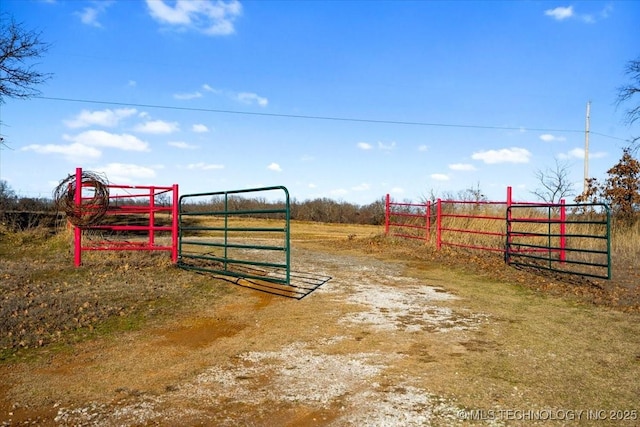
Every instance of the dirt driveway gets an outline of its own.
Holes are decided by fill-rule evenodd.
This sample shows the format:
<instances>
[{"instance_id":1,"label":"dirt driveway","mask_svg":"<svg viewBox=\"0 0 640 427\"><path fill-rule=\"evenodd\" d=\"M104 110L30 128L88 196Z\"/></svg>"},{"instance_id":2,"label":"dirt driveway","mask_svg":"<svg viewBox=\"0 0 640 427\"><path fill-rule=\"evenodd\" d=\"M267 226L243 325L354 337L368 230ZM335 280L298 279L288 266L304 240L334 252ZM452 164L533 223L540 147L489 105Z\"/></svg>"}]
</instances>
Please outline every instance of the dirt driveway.
<instances>
[{"instance_id":1,"label":"dirt driveway","mask_svg":"<svg viewBox=\"0 0 640 427\"><path fill-rule=\"evenodd\" d=\"M361 257L338 255L298 248L293 250L293 269L330 280L301 300L275 296L220 281L220 286L231 287L227 295L197 309L194 313L138 331L79 344L71 352L55 353L44 361L12 365L10 373L4 367L6 412L0 414L0 426L30 421L42 425L132 426L137 425L257 425L270 426L455 425L463 422L462 407L453 397L433 394L444 381L455 381L448 362L470 351L483 351L493 345L481 336L493 320L487 315L465 309L465 301L448 292L438 277L409 277L402 264Z\"/></svg>"}]
</instances>

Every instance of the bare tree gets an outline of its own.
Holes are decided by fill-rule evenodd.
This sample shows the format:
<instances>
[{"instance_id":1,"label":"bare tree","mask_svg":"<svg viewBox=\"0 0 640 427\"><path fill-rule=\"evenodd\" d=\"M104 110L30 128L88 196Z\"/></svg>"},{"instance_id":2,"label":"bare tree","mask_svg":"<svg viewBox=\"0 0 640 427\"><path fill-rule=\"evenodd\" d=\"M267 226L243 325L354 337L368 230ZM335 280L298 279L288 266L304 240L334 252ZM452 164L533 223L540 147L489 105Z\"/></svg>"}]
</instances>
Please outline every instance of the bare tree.
<instances>
[{"instance_id":1,"label":"bare tree","mask_svg":"<svg viewBox=\"0 0 640 427\"><path fill-rule=\"evenodd\" d=\"M472 202L487 202L487 197L483 193L480 187L480 183L478 182L475 187L471 186L463 191L458 191L458 200Z\"/></svg>"},{"instance_id":2,"label":"bare tree","mask_svg":"<svg viewBox=\"0 0 640 427\"><path fill-rule=\"evenodd\" d=\"M40 93L35 86L43 83L51 77L51 73L43 73L36 70L34 64L28 64L30 60L41 57L49 48L49 44L45 43L40 40L41 33L25 29L23 25L14 21L7 13L0 13L0 105L6 102L5 98L13 98L24 99L39 95ZM0 130L0 150L8 145ZM0 126L3 123L0 117Z\"/></svg>"},{"instance_id":3,"label":"bare tree","mask_svg":"<svg viewBox=\"0 0 640 427\"><path fill-rule=\"evenodd\" d=\"M23 25L15 22L13 18L5 13L0 15L0 23L2 30L0 34L0 104L4 103L6 97L23 99L39 95L41 93L34 87L49 79L51 74L37 71L34 64L28 64L28 61L41 57L49 49L49 44L45 43L40 40L41 33L25 29Z\"/></svg>"},{"instance_id":4,"label":"bare tree","mask_svg":"<svg viewBox=\"0 0 640 427\"><path fill-rule=\"evenodd\" d=\"M624 103L631 102L631 104L627 109L625 115L625 120L628 125L631 125L640 119L640 103L639 99L636 95L640 94L640 56L636 59L628 62L625 69L625 74L630 78L630 82L618 88L617 104L618 106ZM633 138L632 145L640 140L640 136L638 136Z\"/></svg>"},{"instance_id":5,"label":"bare tree","mask_svg":"<svg viewBox=\"0 0 640 427\"><path fill-rule=\"evenodd\" d=\"M555 160L555 167L536 171L535 176L541 186L531 193L546 203L559 203L561 199L575 195L574 185L568 178L570 166L567 162L559 162L556 158Z\"/></svg>"}]
</instances>

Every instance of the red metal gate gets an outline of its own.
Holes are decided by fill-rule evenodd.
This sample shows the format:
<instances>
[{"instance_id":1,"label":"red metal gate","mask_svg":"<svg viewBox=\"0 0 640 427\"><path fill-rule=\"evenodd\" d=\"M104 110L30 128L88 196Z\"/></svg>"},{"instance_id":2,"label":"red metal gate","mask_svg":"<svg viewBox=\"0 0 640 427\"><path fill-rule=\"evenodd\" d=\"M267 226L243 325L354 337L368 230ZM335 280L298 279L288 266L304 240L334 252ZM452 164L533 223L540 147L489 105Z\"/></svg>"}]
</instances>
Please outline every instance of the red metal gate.
<instances>
[{"instance_id":1,"label":"red metal gate","mask_svg":"<svg viewBox=\"0 0 640 427\"><path fill-rule=\"evenodd\" d=\"M562 223L567 219L563 199L559 205L543 204L535 202L514 202L512 198L512 188L507 186L506 201L479 201L447 200L437 199L434 210L430 202L417 203L405 202L401 203L392 201L387 194L386 199L385 235L430 241L432 225L435 221L435 245L438 250L445 246L497 252L505 252L505 239L508 234L509 216L505 222L505 212L511 216L510 207L516 205L521 206L558 206L558 215L557 222ZM536 218L536 213L533 209L527 219L532 222L545 221L547 218ZM564 258L564 245L565 239L560 238L560 259ZM560 233L564 232L565 228L561 224Z\"/></svg>"},{"instance_id":2,"label":"red metal gate","mask_svg":"<svg viewBox=\"0 0 640 427\"><path fill-rule=\"evenodd\" d=\"M392 201L388 193L385 200L385 234L400 237L429 241L431 228L431 203L428 201L424 203L396 202Z\"/></svg>"},{"instance_id":3,"label":"red metal gate","mask_svg":"<svg viewBox=\"0 0 640 427\"><path fill-rule=\"evenodd\" d=\"M177 263L178 251L178 185L166 186L139 186L106 184L108 196L101 207L105 211L98 222L74 226L74 266L82 265L82 251L170 251L172 261ZM76 211L84 214L96 209L95 188L89 183L83 182L82 168L76 168L74 199ZM160 235L170 235L170 242L166 244L159 244L156 239ZM98 239L82 238L91 231L98 235ZM109 235L110 239L100 238L102 233ZM168 203L159 203L160 199L165 199Z\"/></svg>"}]
</instances>

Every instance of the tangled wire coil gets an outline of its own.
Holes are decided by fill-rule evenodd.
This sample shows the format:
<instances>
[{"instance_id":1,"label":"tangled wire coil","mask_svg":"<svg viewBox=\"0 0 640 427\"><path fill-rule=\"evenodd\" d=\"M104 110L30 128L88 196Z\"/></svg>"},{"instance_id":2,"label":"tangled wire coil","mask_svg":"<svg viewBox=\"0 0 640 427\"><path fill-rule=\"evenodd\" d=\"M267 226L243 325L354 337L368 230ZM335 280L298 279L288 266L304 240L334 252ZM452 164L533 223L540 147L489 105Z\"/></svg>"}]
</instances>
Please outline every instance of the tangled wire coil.
<instances>
[{"instance_id":1,"label":"tangled wire coil","mask_svg":"<svg viewBox=\"0 0 640 427\"><path fill-rule=\"evenodd\" d=\"M57 209L66 213L68 219L73 225L80 226L85 226L97 223L106 214L109 203L109 195L108 182L105 176L96 172L86 171L82 171L81 180L82 191L88 189L93 191L92 197L82 196L81 204L77 205L75 201L76 187L76 174L70 175L65 179L60 182L54 191L54 199Z\"/></svg>"}]
</instances>

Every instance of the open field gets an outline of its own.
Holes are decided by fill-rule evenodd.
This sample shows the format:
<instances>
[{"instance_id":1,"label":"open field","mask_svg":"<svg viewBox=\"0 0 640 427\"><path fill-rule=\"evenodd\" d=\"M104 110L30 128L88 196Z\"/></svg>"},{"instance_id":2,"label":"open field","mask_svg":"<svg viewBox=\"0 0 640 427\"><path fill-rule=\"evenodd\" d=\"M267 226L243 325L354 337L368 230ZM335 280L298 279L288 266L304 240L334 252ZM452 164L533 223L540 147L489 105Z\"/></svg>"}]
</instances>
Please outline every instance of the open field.
<instances>
[{"instance_id":1,"label":"open field","mask_svg":"<svg viewBox=\"0 0 640 427\"><path fill-rule=\"evenodd\" d=\"M85 425L89 426L178 425L338 426L387 425L638 425L640 386L640 322L637 273L634 265L616 265L621 281L568 280L505 267L499 256L432 249L423 245L379 236L380 227L292 223L292 269L330 280L301 300L287 299L239 286L230 281L172 267L166 253L87 253L82 268L74 269L69 237L63 233L53 236L38 232L0 235L0 275L2 294L0 313L0 425Z\"/></svg>"}]
</instances>

